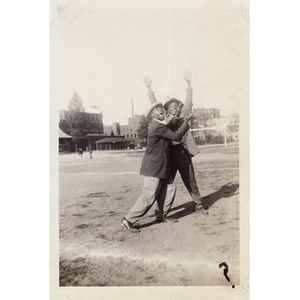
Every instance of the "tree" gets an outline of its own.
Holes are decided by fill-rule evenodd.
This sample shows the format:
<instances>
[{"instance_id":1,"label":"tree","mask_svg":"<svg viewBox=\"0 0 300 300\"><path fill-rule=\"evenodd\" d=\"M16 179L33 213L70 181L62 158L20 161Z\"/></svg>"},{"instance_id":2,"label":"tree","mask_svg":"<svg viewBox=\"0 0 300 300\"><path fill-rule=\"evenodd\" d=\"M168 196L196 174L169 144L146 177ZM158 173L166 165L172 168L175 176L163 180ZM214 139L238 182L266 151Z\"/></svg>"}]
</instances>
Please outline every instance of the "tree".
<instances>
[{"instance_id":1,"label":"tree","mask_svg":"<svg viewBox=\"0 0 300 300\"><path fill-rule=\"evenodd\" d=\"M74 143L75 141L76 153L78 148L78 144L81 139L85 134L86 126L86 118L84 112L84 108L82 105L82 100L75 90L75 92L70 100L68 108L68 112L66 115L66 124L67 122L69 128L70 134L73 138Z\"/></svg>"},{"instance_id":2,"label":"tree","mask_svg":"<svg viewBox=\"0 0 300 300\"><path fill-rule=\"evenodd\" d=\"M141 118L139 125L139 127L137 129L137 136L147 144L147 140L148 132L149 123L150 121L143 115Z\"/></svg>"},{"instance_id":3,"label":"tree","mask_svg":"<svg viewBox=\"0 0 300 300\"><path fill-rule=\"evenodd\" d=\"M194 109L193 110L194 117L193 120L193 128L205 128L210 127L210 126L212 122L212 116L209 114L208 114L206 110L198 108ZM210 143L211 141L211 134L207 131L206 130L202 133L204 136L204 141ZM201 144L201 140L199 136L196 136L199 138L196 140L197 144Z\"/></svg>"},{"instance_id":4,"label":"tree","mask_svg":"<svg viewBox=\"0 0 300 300\"><path fill-rule=\"evenodd\" d=\"M212 117L212 116L208 114L202 109L201 109L198 108L193 110L194 118L194 128L209 127L209 121Z\"/></svg>"},{"instance_id":5,"label":"tree","mask_svg":"<svg viewBox=\"0 0 300 300\"><path fill-rule=\"evenodd\" d=\"M81 98L75 90L71 99L69 103L68 110L71 112L84 112L85 110L83 106L82 105L82 100Z\"/></svg>"},{"instance_id":6,"label":"tree","mask_svg":"<svg viewBox=\"0 0 300 300\"><path fill-rule=\"evenodd\" d=\"M227 124L227 129L229 133L234 133L239 131L239 115L237 114L231 114L230 119L230 121L228 125Z\"/></svg>"}]
</instances>

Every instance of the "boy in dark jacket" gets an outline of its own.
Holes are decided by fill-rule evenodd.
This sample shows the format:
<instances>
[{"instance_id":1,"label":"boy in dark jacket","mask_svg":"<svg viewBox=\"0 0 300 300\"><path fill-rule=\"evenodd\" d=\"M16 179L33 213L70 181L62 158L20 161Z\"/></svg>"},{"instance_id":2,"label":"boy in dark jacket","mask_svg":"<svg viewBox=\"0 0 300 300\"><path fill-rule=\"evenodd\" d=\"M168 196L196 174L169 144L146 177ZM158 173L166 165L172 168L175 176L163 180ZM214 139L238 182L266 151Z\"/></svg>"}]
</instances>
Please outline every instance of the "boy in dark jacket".
<instances>
[{"instance_id":1,"label":"boy in dark jacket","mask_svg":"<svg viewBox=\"0 0 300 300\"><path fill-rule=\"evenodd\" d=\"M165 198L175 197L176 186L172 184L167 188L168 184L173 183L171 169L170 146L170 141L180 141L189 128L188 122L193 114L185 116L184 121L178 130L174 132L167 128L167 123L173 116L166 118L162 103L156 102L149 107L145 113L145 116L151 120L148 131L147 148L141 164L140 175L145 176L143 191L139 198L123 219L121 221L122 225L132 232L139 232L139 230L132 225L135 223L148 212L156 199L157 201L159 212L156 220L159 222L167 222L172 220L165 217L163 211Z\"/></svg>"}]
</instances>

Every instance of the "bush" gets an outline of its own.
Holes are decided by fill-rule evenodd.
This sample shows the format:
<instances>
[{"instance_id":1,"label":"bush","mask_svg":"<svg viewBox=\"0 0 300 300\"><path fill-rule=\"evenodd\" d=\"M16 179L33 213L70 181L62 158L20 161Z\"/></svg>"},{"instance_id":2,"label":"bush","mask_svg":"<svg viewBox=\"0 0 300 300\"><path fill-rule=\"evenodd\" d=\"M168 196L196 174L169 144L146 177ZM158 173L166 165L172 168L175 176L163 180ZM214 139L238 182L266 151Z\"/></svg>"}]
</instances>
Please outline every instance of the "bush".
<instances>
[{"instance_id":1,"label":"bush","mask_svg":"<svg viewBox=\"0 0 300 300\"><path fill-rule=\"evenodd\" d=\"M213 143L218 144L223 144L224 142L224 136L222 135L216 135L218 136L214 136L212 140Z\"/></svg>"}]
</instances>

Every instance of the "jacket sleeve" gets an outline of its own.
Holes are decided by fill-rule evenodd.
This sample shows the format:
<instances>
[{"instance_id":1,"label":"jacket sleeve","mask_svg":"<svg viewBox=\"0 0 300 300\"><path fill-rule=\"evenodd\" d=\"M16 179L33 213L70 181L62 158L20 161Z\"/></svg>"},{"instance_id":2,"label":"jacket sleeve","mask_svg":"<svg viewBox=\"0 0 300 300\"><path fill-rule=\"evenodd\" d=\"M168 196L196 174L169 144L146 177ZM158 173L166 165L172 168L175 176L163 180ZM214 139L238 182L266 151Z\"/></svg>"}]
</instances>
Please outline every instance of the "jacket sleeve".
<instances>
[{"instance_id":1,"label":"jacket sleeve","mask_svg":"<svg viewBox=\"0 0 300 300\"><path fill-rule=\"evenodd\" d=\"M163 138L170 141L180 141L184 135L188 130L190 127L186 119L178 130L174 132L167 128L167 126L163 124L159 124L156 129L155 135L159 137Z\"/></svg>"}]
</instances>

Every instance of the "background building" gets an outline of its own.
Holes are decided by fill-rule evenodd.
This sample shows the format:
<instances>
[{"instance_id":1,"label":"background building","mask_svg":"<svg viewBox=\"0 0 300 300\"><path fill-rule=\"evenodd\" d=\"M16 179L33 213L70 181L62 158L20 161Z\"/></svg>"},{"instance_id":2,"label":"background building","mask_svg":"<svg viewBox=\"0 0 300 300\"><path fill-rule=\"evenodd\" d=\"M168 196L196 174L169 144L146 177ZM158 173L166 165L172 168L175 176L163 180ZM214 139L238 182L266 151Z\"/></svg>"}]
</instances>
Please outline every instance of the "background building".
<instances>
[{"instance_id":1,"label":"background building","mask_svg":"<svg viewBox=\"0 0 300 300\"><path fill-rule=\"evenodd\" d=\"M134 141L138 141L137 132L137 131L139 127L142 116L138 115L133 116L135 117L128 118L128 125L121 125L120 128L120 134L125 136L125 138L130 138L136 140Z\"/></svg>"},{"instance_id":2,"label":"background building","mask_svg":"<svg viewBox=\"0 0 300 300\"><path fill-rule=\"evenodd\" d=\"M96 147L95 143L103 134L103 116L102 112L100 113L96 113L76 112L77 115L80 116L84 123L81 126L81 133L79 137L77 137L77 146L84 149L90 144L95 151ZM59 127L66 135L71 135L71 131L70 124L67 120L75 113L65 110L59 110ZM70 151L76 151L74 141L70 145Z\"/></svg>"},{"instance_id":3,"label":"background building","mask_svg":"<svg viewBox=\"0 0 300 300\"><path fill-rule=\"evenodd\" d=\"M234 113L226 116L221 116L219 109L211 108L207 109L201 108L197 108L193 110L195 117L193 120L193 124L192 128L195 129L199 128L202 130L192 132L197 143L198 144L224 143L225 137L228 142L238 142L239 138L239 119L238 114ZM205 128L209 128L206 131Z\"/></svg>"},{"instance_id":4,"label":"background building","mask_svg":"<svg viewBox=\"0 0 300 300\"><path fill-rule=\"evenodd\" d=\"M208 121L212 119L216 119L220 118L220 110L215 108L196 108L192 110L195 117L194 127L209 127L207 126Z\"/></svg>"},{"instance_id":5,"label":"background building","mask_svg":"<svg viewBox=\"0 0 300 300\"><path fill-rule=\"evenodd\" d=\"M124 150L129 148L130 143L132 143L132 139L127 139L123 137L125 136L108 136L110 137L106 137L97 141L96 142L96 150Z\"/></svg>"},{"instance_id":6,"label":"background building","mask_svg":"<svg viewBox=\"0 0 300 300\"><path fill-rule=\"evenodd\" d=\"M59 128L59 152L71 152L72 148L72 137L68 135Z\"/></svg>"},{"instance_id":7,"label":"background building","mask_svg":"<svg viewBox=\"0 0 300 300\"><path fill-rule=\"evenodd\" d=\"M113 125L104 125L104 135L113 136L117 136L122 135L120 131L120 126L118 122L114 122L114 123L111 124Z\"/></svg>"},{"instance_id":8,"label":"background building","mask_svg":"<svg viewBox=\"0 0 300 300\"><path fill-rule=\"evenodd\" d=\"M113 125L104 125L103 128L103 134L106 135L111 135L113 131L112 126Z\"/></svg>"},{"instance_id":9,"label":"background building","mask_svg":"<svg viewBox=\"0 0 300 300\"><path fill-rule=\"evenodd\" d=\"M86 134L103 134L103 116L102 112L100 113L93 113L79 112L81 113L77 113L82 115L86 122L85 127L83 130L85 135ZM67 121L68 116L72 114L72 112L65 110L61 110L59 111L60 121L59 126L65 133L70 134L70 128Z\"/></svg>"},{"instance_id":10,"label":"background building","mask_svg":"<svg viewBox=\"0 0 300 300\"><path fill-rule=\"evenodd\" d=\"M120 124L118 122L114 122L112 125L112 131L115 136L120 135Z\"/></svg>"}]
</instances>

